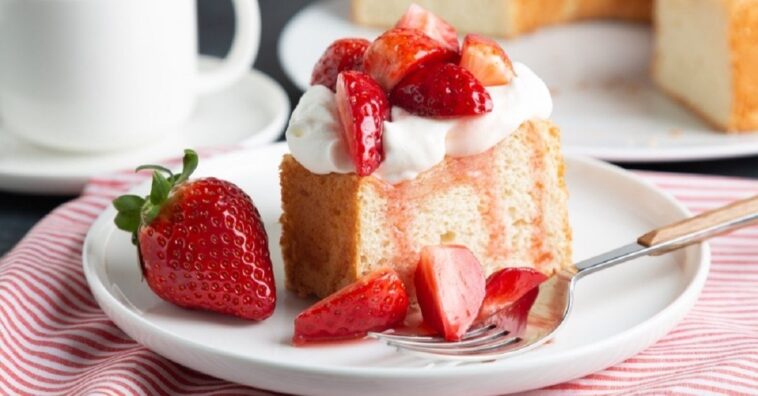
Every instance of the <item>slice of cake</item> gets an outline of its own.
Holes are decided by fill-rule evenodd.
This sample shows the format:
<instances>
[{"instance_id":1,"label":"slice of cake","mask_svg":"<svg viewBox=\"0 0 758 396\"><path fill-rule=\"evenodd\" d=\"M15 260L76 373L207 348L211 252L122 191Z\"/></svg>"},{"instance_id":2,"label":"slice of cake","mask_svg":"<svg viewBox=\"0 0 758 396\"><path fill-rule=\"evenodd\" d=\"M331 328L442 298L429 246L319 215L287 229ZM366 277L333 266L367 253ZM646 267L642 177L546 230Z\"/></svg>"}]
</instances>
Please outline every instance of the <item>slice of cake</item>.
<instances>
[{"instance_id":1,"label":"slice of cake","mask_svg":"<svg viewBox=\"0 0 758 396\"><path fill-rule=\"evenodd\" d=\"M352 0L351 5L352 18L357 23L371 26L386 27L392 26L412 3L416 3L445 19L462 31L504 37L512 37L545 26L579 19L596 18L615 18L636 21L649 21L651 16L652 0L472 0Z\"/></svg>"},{"instance_id":2,"label":"slice of cake","mask_svg":"<svg viewBox=\"0 0 758 396\"><path fill-rule=\"evenodd\" d=\"M398 27L391 29L370 43L349 39L336 40L326 51L313 70L314 85L304 93L291 117L286 136L291 152L281 163L282 215L282 246L287 288L300 294L324 297L378 268L389 267L397 271L413 297L413 274L424 246L450 244L466 246L475 254L486 275L505 267L532 267L549 275L571 264L571 236L558 128L547 120L553 107L546 85L526 65L512 62L496 42L480 36L467 35L460 48L454 28L421 8L411 8Z\"/></svg>"},{"instance_id":3,"label":"slice of cake","mask_svg":"<svg viewBox=\"0 0 758 396\"><path fill-rule=\"evenodd\" d=\"M378 268L388 265L397 270L407 285L412 285L412 276L422 248L427 245L448 244L465 245L475 253L487 275L503 267L533 267L548 275L571 264L571 236L566 209L567 197L564 181L558 128L548 121L536 120L524 123L518 130L486 152L468 157L450 157L412 180L393 185L372 176L360 177L353 174L313 174L290 155L286 156L281 165L283 215L281 219L283 230L281 242L288 288L302 295L313 294L324 297Z\"/></svg>"},{"instance_id":4,"label":"slice of cake","mask_svg":"<svg viewBox=\"0 0 758 396\"><path fill-rule=\"evenodd\" d=\"M656 38L653 73L656 83L665 91L691 108L720 129L732 132L758 130L758 0L666 0L656 2L655 22Z\"/></svg>"}]
</instances>

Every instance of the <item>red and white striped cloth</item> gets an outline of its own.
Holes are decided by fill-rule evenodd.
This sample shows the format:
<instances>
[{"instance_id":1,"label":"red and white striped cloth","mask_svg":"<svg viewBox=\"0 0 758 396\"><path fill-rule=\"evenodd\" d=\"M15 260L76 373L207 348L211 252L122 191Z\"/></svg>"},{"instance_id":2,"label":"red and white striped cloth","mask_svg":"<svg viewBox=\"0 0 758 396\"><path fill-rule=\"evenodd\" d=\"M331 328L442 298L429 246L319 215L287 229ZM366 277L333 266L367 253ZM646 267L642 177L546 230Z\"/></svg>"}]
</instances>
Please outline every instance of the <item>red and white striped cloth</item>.
<instances>
[{"instance_id":1,"label":"red and white striped cloth","mask_svg":"<svg viewBox=\"0 0 758 396\"><path fill-rule=\"evenodd\" d=\"M141 180L141 176L124 173L112 177L92 180L81 197L58 208L45 218L10 252L0 260L0 395L112 394L127 395L191 394L215 395L267 393L206 376L181 366L149 351L126 336L99 309L88 289L81 268L81 247L88 227L114 196ZM603 394L626 393L661 394L758 394L758 226L712 241L713 260L711 272L699 302L678 327L655 345L631 359L598 373L537 392L548 394ZM695 213L758 193L758 181L644 172L642 176L672 194Z\"/></svg>"}]
</instances>

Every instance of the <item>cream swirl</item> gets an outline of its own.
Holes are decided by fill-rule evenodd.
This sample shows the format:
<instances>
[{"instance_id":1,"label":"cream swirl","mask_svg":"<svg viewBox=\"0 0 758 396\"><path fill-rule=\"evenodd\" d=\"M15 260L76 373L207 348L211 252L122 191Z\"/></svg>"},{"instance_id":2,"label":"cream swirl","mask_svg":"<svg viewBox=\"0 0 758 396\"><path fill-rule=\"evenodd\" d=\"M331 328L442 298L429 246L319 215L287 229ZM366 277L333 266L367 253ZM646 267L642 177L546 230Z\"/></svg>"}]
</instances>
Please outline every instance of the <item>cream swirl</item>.
<instances>
[{"instance_id":1,"label":"cream swirl","mask_svg":"<svg viewBox=\"0 0 758 396\"><path fill-rule=\"evenodd\" d=\"M385 158L373 175L393 184L412 179L444 160L446 155L457 157L476 155L491 148L517 130L522 123L534 118L547 119L552 111L552 101L549 90L541 79L522 63L514 63L514 69L517 76L507 85L486 88L492 98L494 106L492 111L483 115L452 118L433 118L416 116L398 107L391 108L392 120L383 124L383 146ZM355 170L346 147L342 140L334 93L324 86L319 85L308 88L292 114L286 134L286 138L291 152L297 161L310 171L317 174L338 173L351 173Z\"/></svg>"}]
</instances>

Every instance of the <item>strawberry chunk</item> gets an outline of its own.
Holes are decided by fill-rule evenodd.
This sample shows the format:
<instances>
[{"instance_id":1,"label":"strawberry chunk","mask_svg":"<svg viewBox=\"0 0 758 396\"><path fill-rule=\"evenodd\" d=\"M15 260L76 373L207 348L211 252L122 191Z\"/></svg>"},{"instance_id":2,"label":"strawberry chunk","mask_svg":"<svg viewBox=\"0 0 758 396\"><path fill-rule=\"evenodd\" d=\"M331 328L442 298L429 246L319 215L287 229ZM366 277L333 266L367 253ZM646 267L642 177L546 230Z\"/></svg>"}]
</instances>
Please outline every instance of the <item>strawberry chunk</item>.
<instances>
[{"instance_id":1,"label":"strawberry chunk","mask_svg":"<svg viewBox=\"0 0 758 396\"><path fill-rule=\"evenodd\" d=\"M368 40L356 38L347 38L334 41L325 51L314 67L311 79L311 85L323 85L328 87L334 91L338 74L343 71L354 70L360 71L363 70L363 60L364 54L370 43Z\"/></svg>"},{"instance_id":2,"label":"strawberry chunk","mask_svg":"<svg viewBox=\"0 0 758 396\"><path fill-rule=\"evenodd\" d=\"M529 313L539 294L539 288L534 288L529 291L511 304L480 322L476 320L475 326L480 324L484 326L494 325L499 329L509 330L509 335L517 337L522 336L527 325Z\"/></svg>"},{"instance_id":3,"label":"strawberry chunk","mask_svg":"<svg viewBox=\"0 0 758 396\"><path fill-rule=\"evenodd\" d=\"M421 252L421 257L416 269L414 282L418 301L425 323L439 333L447 340L453 341L459 340L472 324L478 313L485 294L485 279L479 262L470 250L463 246L446 245L444 246L427 246Z\"/></svg>"},{"instance_id":4,"label":"strawberry chunk","mask_svg":"<svg viewBox=\"0 0 758 396\"><path fill-rule=\"evenodd\" d=\"M486 293L480 310L477 318L477 322L482 322L493 315L511 305L528 293L536 288L548 278L544 274L531 268L521 267L515 267L511 268L505 268L492 274L487 280L486 287Z\"/></svg>"},{"instance_id":5,"label":"strawberry chunk","mask_svg":"<svg viewBox=\"0 0 758 396\"><path fill-rule=\"evenodd\" d=\"M452 51L458 52L459 47L457 31L454 27L441 18L418 5L414 3L407 10L394 27L401 28L406 28L419 30L431 38L439 42L448 49Z\"/></svg>"},{"instance_id":6,"label":"strawberry chunk","mask_svg":"<svg viewBox=\"0 0 758 396\"><path fill-rule=\"evenodd\" d=\"M503 49L493 40L476 34L468 34L464 39L461 55L460 65L469 71L485 86L507 85L514 78L515 73L510 59Z\"/></svg>"},{"instance_id":7,"label":"strawberry chunk","mask_svg":"<svg viewBox=\"0 0 758 396\"><path fill-rule=\"evenodd\" d=\"M437 117L462 116L485 114L493 109L493 102L488 92L470 72L460 66L453 64L442 63L427 66L420 69L403 79L391 92L390 99L393 104L401 107L415 115Z\"/></svg>"},{"instance_id":8,"label":"strawberry chunk","mask_svg":"<svg viewBox=\"0 0 758 396\"><path fill-rule=\"evenodd\" d=\"M393 28L384 33L373 42L366 51L364 59L364 68L385 90L389 91L404 77L416 69L427 64L443 62L457 62L459 58L457 52L448 49L439 42L415 29Z\"/></svg>"},{"instance_id":9,"label":"strawberry chunk","mask_svg":"<svg viewBox=\"0 0 758 396\"><path fill-rule=\"evenodd\" d=\"M336 85L336 100L343 131L343 136L356 168L356 173L360 176L370 175L380 164L384 156L382 143L383 123L390 115L390 105L385 93L382 89L371 77L364 73L355 71L347 71L339 74Z\"/></svg>"},{"instance_id":10,"label":"strawberry chunk","mask_svg":"<svg viewBox=\"0 0 758 396\"><path fill-rule=\"evenodd\" d=\"M370 331L383 331L398 325L405 319L409 304L409 299L404 285L395 271L390 269L381 269L366 276L318 302L298 315L294 321L295 331L293 342L296 346L311 342L337 340L363 337Z\"/></svg>"}]
</instances>

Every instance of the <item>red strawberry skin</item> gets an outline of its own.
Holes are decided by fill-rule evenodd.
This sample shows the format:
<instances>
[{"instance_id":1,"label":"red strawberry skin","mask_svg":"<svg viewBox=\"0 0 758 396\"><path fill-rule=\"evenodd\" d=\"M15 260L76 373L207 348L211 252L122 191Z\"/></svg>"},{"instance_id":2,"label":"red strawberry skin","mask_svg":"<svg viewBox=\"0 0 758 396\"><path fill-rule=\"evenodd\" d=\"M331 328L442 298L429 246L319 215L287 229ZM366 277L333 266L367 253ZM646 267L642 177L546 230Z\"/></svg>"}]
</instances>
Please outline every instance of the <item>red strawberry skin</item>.
<instances>
[{"instance_id":1,"label":"red strawberry skin","mask_svg":"<svg viewBox=\"0 0 758 396\"><path fill-rule=\"evenodd\" d=\"M382 331L399 325L404 319L408 311L409 299L404 285L395 271L390 269L381 269L362 278L320 301L298 315L295 320L295 333L293 337L293 344L300 345L312 342L320 342L363 337L370 331Z\"/></svg>"},{"instance_id":2,"label":"red strawberry skin","mask_svg":"<svg viewBox=\"0 0 758 396\"><path fill-rule=\"evenodd\" d=\"M458 65L441 63L430 65L419 69L402 80L391 92L390 99L393 104L401 107L415 115L430 117L449 117L479 115L492 111L493 103L489 94L478 80L468 71Z\"/></svg>"},{"instance_id":3,"label":"red strawberry skin","mask_svg":"<svg viewBox=\"0 0 758 396\"><path fill-rule=\"evenodd\" d=\"M539 294L539 288L533 288L527 292L516 301L480 322L475 322L475 326L481 323L483 326L493 325L500 329L504 329L509 331L509 335L514 336L521 336L526 328L528 323L528 315Z\"/></svg>"},{"instance_id":4,"label":"red strawberry skin","mask_svg":"<svg viewBox=\"0 0 758 396\"><path fill-rule=\"evenodd\" d=\"M477 318L477 322L484 321L489 317L506 308L543 283L548 278L544 274L531 268L521 267L515 267L511 268L505 268L492 274L487 280L485 297L481 308Z\"/></svg>"},{"instance_id":5,"label":"red strawberry skin","mask_svg":"<svg viewBox=\"0 0 758 396\"><path fill-rule=\"evenodd\" d=\"M137 235L144 277L148 285L159 297L182 307L207 310L233 315L246 319L263 320L273 313L276 301L276 292L268 246L267 236L259 213L249 196L234 184L214 178L206 178L187 182L178 186L162 207L158 215L150 224L141 226Z\"/></svg>"},{"instance_id":6,"label":"red strawberry skin","mask_svg":"<svg viewBox=\"0 0 758 396\"><path fill-rule=\"evenodd\" d=\"M381 163L384 157L384 153L382 144L383 124L390 116L390 104L383 90L371 77L364 73L354 71L340 72L336 86L336 100L343 131L343 136L356 168L356 173L360 176L370 175Z\"/></svg>"},{"instance_id":7,"label":"red strawberry skin","mask_svg":"<svg viewBox=\"0 0 758 396\"><path fill-rule=\"evenodd\" d=\"M511 60L499 44L493 40L476 34L468 34L464 39L461 55L460 65L469 71L485 86L508 85L515 76L515 74Z\"/></svg>"},{"instance_id":8,"label":"red strawberry skin","mask_svg":"<svg viewBox=\"0 0 758 396\"><path fill-rule=\"evenodd\" d=\"M362 71L364 54L370 43L368 40L356 38L347 38L334 41L325 51L314 67L311 79L311 85L325 85L334 92L338 74L343 71L353 70Z\"/></svg>"},{"instance_id":9,"label":"red strawberry skin","mask_svg":"<svg viewBox=\"0 0 758 396\"><path fill-rule=\"evenodd\" d=\"M457 52L449 50L439 42L415 29L394 28L387 31L375 40L366 51L364 61L364 69L369 74L388 92L409 73L424 65L443 62L459 62L459 56Z\"/></svg>"},{"instance_id":10,"label":"red strawberry skin","mask_svg":"<svg viewBox=\"0 0 758 396\"><path fill-rule=\"evenodd\" d=\"M429 246L422 249L420 261L416 269L414 280L419 306L425 323L443 336L446 340L453 341L459 340L472 324L478 313L485 294L485 278L479 262L470 250L463 246L445 245L443 246Z\"/></svg>"},{"instance_id":11,"label":"red strawberry skin","mask_svg":"<svg viewBox=\"0 0 758 396\"><path fill-rule=\"evenodd\" d=\"M431 38L439 42L449 50L457 52L459 48L458 38L456 29L451 25L439 17L418 5L414 3L410 6L394 27L401 28L406 28L419 30Z\"/></svg>"}]
</instances>

